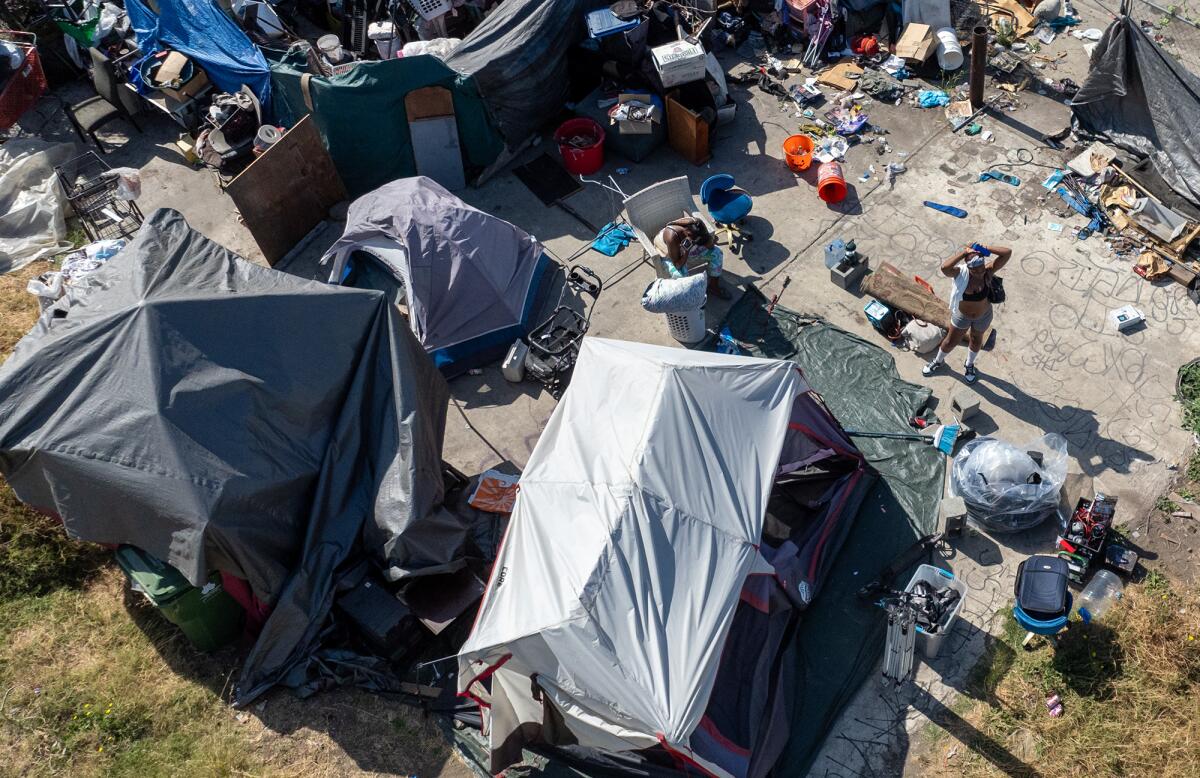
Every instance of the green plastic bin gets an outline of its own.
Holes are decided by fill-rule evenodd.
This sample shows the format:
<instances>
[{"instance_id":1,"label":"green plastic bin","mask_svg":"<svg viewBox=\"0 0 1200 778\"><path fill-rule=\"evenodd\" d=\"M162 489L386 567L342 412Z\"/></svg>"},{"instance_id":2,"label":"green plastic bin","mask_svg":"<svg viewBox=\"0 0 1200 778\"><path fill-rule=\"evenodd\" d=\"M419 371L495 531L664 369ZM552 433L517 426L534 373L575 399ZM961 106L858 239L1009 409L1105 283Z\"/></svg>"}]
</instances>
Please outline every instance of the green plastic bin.
<instances>
[{"instance_id":1,"label":"green plastic bin","mask_svg":"<svg viewBox=\"0 0 1200 778\"><path fill-rule=\"evenodd\" d=\"M244 616L243 608L221 587L219 574L213 573L206 587L200 588L193 586L173 567L136 547L125 545L115 552L116 561L128 578L133 589L142 593L168 621L178 626L193 645L201 651L213 651L235 640L241 633Z\"/></svg>"}]
</instances>

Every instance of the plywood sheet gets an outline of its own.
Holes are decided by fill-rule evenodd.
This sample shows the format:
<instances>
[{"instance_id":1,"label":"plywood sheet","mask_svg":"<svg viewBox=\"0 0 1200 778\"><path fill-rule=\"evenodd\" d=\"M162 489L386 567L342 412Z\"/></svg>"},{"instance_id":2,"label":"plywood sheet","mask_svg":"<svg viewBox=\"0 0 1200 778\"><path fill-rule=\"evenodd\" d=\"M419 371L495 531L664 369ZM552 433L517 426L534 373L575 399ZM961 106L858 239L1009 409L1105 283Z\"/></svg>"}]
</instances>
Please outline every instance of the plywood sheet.
<instances>
[{"instance_id":1,"label":"plywood sheet","mask_svg":"<svg viewBox=\"0 0 1200 778\"><path fill-rule=\"evenodd\" d=\"M306 116L284 134L282 138L256 159L225 188L267 261L273 265L327 216L331 206L347 198L346 190L310 118Z\"/></svg>"}]
</instances>

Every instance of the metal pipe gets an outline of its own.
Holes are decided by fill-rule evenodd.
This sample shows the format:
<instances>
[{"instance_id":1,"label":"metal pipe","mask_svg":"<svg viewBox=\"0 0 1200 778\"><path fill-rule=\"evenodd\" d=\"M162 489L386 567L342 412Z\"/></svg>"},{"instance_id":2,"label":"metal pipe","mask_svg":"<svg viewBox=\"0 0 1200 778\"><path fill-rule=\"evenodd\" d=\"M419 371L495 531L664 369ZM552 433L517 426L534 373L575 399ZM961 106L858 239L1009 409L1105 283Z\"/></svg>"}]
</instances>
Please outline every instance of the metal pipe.
<instances>
[{"instance_id":1,"label":"metal pipe","mask_svg":"<svg viewBox=\"0 0 1200 778\"><path fill-rule=\"evenodd\" d=\"M978 110L984 106L984 87L988 48L988 28L979 24L972 29L971 60L969 80L969 97L971 108Z\"/></svg>"}]
</instances>

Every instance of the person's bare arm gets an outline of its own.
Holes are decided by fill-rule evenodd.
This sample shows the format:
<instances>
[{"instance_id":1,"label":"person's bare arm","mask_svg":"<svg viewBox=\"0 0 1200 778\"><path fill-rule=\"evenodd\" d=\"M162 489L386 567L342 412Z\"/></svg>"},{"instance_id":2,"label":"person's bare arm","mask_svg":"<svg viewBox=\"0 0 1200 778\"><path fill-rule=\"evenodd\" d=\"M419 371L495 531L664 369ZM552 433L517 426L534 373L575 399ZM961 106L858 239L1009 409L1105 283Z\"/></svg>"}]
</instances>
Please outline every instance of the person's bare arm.
<instances>
[{"instance_id":1,"label":"person's bare arm","mask_svg":"<svg viewBox=\"0 0 1200 778\"><path fill-rule=\"evenodd\" d=\"M997 246L984 246L994 257L990 265L991 271L996 271L1002 268L1010 260L1012 253L1012 249L1007 247Z\"/></svg>"},{"instance_id":2,"label":"person's bare arm","mask_svg":"<svg viewBox=\"0 0 1200 778\"><path fill-rule=\"evenodd\" d=\"M955 277L959 272L957 268L958 264L969 255L973 253L973 249L965 248L963 250L952 256L943 262L941 268L942 274L948 277Z\"/></svg>"},{"instance_id":3,"label":"person's bare arm","mask_svg":"<svg viewBox=\"0 0 1200 778\"><path fill-rule=\"evenodd\" d=\"M680 243L678 235L674 230L668 230L666 235L662 241L667 250L667 259L678 267L680 264Z\"/></svg>"}]
</instances>

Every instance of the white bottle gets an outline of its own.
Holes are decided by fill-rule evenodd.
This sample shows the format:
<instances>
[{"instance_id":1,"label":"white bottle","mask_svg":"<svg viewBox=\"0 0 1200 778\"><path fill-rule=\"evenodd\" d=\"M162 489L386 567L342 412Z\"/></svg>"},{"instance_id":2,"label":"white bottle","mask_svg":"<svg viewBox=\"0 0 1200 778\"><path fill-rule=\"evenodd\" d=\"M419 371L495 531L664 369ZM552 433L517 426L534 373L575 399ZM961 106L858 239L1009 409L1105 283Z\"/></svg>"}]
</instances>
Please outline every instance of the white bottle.
<instances>
[{"instance_id":1,"label":"white bottle","mask_svg":"<svg viewBox=\"0 0 1200 778\"><path fill-rule=\"evenodd\" d=\"M1107 570L1100 570L1095 573L1090 581L1081 593L1078 600L1077 611L1082 620L1087 623L1100 618L1123 596L1123 584L1120 578L1112 572Z\"/></svg>"}]
</instances>

